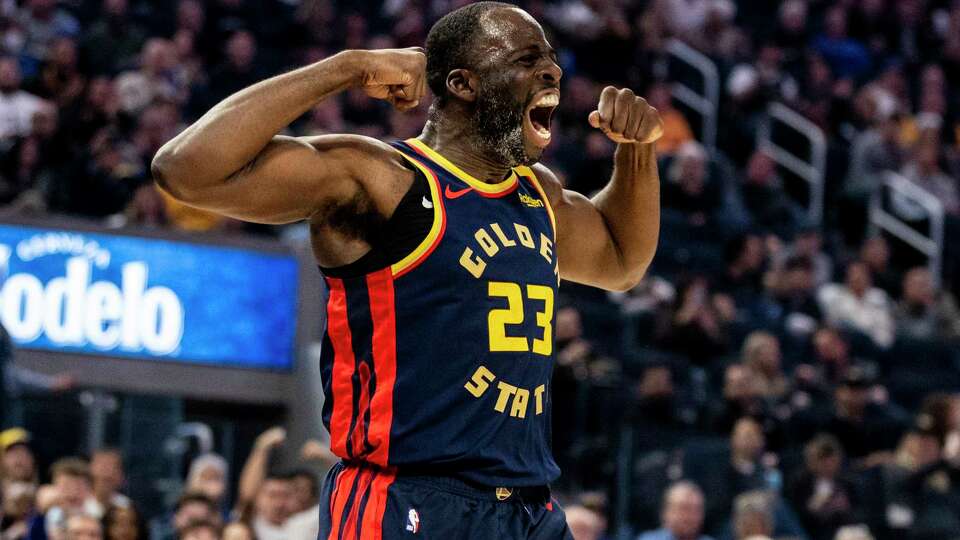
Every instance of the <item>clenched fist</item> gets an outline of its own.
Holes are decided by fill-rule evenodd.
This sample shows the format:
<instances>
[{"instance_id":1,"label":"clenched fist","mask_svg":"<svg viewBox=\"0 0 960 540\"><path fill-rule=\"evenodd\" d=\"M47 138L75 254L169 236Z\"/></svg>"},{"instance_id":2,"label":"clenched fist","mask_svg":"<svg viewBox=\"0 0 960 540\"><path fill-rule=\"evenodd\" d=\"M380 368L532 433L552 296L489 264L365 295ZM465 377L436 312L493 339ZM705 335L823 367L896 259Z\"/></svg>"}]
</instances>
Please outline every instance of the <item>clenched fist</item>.
<instances>
[{"instance_id":1,"label":"clenched fist","mask_svg":"<svg viewBox=\"0 0 960 540\"><path fill-rule=\"evenodd\" d=\"M423 49L418 46L404 49L391 49L363 51L359 59L359 71L358 85L371 97L388 101L399 110L403 111L415 108L426 91L426 57Z\"/></svg>"},{"instance_id":2,"label":"clenched fist","mask_svg":"<svg viewBox=\"0 0 960 540\"><path fill-rule=\"evenodd\" d=\"M617 143L653 143L663 135L663 123L657 110L648 104L646 100L634 94L632 90L626 88L620 89L607 85L602 92L597 109L589 114L588 121L592 127L600 129L612 140Z\"/></svg>"}]
</instances>

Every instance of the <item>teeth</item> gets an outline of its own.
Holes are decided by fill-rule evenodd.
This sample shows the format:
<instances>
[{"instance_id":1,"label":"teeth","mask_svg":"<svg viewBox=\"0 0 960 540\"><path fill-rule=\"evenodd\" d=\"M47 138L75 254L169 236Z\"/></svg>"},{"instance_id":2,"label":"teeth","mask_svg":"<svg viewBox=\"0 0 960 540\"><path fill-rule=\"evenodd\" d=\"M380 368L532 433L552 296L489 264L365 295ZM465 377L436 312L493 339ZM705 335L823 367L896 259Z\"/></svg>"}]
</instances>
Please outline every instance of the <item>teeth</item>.
<instances>
[{"instance_id":1,"label":"teeth","mask_svg":"<svg viewBox=\"0 0 960 540\"><path fill-rule=\"evenodd\" d=\"M535 131L542 137L546 139L548 139L551 137L551 133L548 129L542 128L535 128Z\"/></svg>"},{"instance_id":2,"label":"teeth","mask_svg":"<svg viewBox=\"0 0 960 540\"><path fill-rule=\"evenodd\" d=\"M559 96L555 94L547 94L540 98L535 104L535 106L540 107L546 107L557 106L559 103Z\"/></svg>"}]
</instances>

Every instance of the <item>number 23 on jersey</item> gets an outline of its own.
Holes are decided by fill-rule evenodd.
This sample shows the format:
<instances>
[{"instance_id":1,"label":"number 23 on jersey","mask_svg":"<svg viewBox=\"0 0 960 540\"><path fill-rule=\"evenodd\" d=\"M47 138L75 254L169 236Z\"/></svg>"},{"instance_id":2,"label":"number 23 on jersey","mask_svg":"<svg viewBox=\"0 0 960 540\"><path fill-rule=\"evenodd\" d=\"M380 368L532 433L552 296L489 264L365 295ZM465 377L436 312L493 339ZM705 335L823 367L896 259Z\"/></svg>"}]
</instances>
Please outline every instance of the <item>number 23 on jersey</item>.
<instances>
[{"instance_id":1,"label":"number 23 on jersey","mask_svg":"<svg viewBox=\"0 0 960 540\"><path fill-rule=\"evenodd\" d=\"M491 352L524 352L529 351L546 356L551 355L553 346L552 323L554 308L554 290L548 286L529 284L524 288L518 283L490 281L488 285L488 295L492 298L504 298L507 302L506 308L497 308L490 311L488 316L489 346ZM507 325L518 325L523 323L525 316L524 302L542 303L542 310L536 311L536 324L542 331L540 336L531 336L531 340L526 336L508 335Z\"/></svg>"}]
</instances>

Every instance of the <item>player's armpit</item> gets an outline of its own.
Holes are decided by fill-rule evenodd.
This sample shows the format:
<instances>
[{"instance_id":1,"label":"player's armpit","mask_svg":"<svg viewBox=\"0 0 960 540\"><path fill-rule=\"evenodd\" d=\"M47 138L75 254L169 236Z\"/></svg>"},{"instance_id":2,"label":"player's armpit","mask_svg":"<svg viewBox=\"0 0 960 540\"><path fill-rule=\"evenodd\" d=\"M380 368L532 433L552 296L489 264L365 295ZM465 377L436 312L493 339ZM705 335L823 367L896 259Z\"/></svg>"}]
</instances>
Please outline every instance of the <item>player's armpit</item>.
<instances>
[{"instance_id":1,"label":"player's armpit","mask_svg":"<svg viewBox=\"0 0 960 540\"><path fill-rule=\"evenodd\" d=\"M560 276L564 279L609 290L625 290L634 286L646 268L626 268L615 240L603 214L599 211L591 200L578 193L564 189L554 174L545 166L537 164L533 168L553 207L557 223L557 233L556 246Z\"/></svg>"},{"instance_id":2,"label":"player's armpit","mask_svg":"<svg viewBox=\"0 0 960 540\"><path fill-rule=\"evenodd\" d=\"M352 198L361 184L403 169L394 152L388 145L371 138L353 135L327 135L301 138L277 136L249 163L220 183L184 192L182 183L172 190L164 184L163 178L155 173L158 185L186 204L242 220L261 223L282 224L307 219L324 205Z\"/></svg>"}]
</instances>

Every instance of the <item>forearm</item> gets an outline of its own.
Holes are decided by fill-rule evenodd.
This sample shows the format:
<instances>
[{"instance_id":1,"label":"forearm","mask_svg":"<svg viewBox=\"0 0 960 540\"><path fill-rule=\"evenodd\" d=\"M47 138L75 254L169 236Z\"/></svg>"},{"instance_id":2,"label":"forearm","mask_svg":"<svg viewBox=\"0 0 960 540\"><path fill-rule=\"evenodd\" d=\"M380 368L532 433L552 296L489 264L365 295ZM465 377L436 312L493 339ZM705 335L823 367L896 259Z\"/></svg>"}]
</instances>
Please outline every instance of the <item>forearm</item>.
<instances>
[{"instance_id":1,"label":"forearm","mask_svg":"<svg viewBox=\"0 0 960 540\"><path fill-rule=\"evenodd\" d=\"M222 182L251 162L282 129L326 98L348 88L358 80L361 51L345 51L316 63L266 80L239 91L220 102L189 127L162 147L153 161L154 176L161 185L174 193L207 187Z\"/></svg>"},{"instance_id":2,"label":"forearm","mask_svg":"<svg viewBox=\"0 0 960 540\"><path fill-rule=\"evenodd\" d=\"M255 445L242 470L238 485L237 509L242 510L243 505L253 502L257 492L264 481L266 477L267 468L270 452L270 448L266 448L259 445Z\"/></svg>"},{"instance_id":3,"label":"forearm","mask_svg":"<svg viewBox=\"0 0 960 540\"><path fill-rule=\"evenodd\" d=\"M610 233L624 280L634 283L640 280L653 259L658 241L660 221L660 185L656 157L653 144L618 144L614 159L614 171L610 183L591 200L601 214Z\"/></svg>"}]
</instances>

